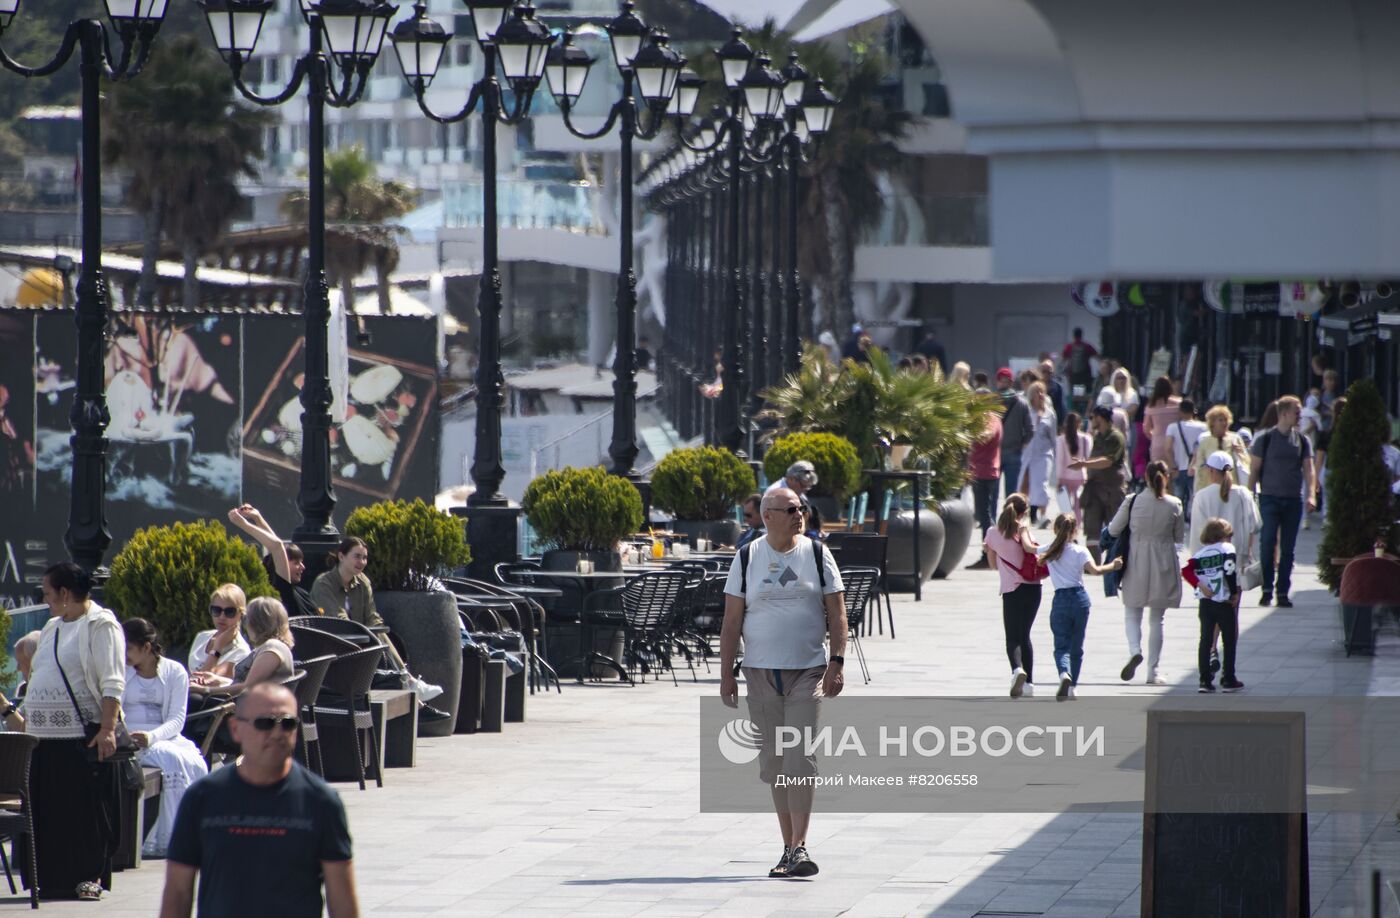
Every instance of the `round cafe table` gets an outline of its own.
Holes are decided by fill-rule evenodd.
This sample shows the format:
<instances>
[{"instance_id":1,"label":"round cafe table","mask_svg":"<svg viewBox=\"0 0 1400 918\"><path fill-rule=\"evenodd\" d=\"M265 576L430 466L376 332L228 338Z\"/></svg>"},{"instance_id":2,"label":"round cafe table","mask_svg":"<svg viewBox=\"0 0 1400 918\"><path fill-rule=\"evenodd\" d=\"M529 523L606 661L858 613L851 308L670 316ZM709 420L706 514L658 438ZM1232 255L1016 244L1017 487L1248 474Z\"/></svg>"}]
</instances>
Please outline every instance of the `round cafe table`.
<instances>
[{"instance_id":1,"label":"round cafe table","mask_svg":"<svg viewBox=\"0 0 1400 918\"><path fill-rule=\"evenodd\" d=\"M645 571L597 571L590 573L580 573L576 571L561 571L533 570L528 573L533 578L544 578L561 581L568 581L578 584L581 595L586 596L599 590L616 588L641 575ZM578 681L583 683L589 671L590 663L600 663L618 672L624 681L631 681L630 677L622 664L611 656L583 646L582 637L587 627L582 621L583 613L580 609L580 656L575 659Z\"/></svg>"}]
</instances>

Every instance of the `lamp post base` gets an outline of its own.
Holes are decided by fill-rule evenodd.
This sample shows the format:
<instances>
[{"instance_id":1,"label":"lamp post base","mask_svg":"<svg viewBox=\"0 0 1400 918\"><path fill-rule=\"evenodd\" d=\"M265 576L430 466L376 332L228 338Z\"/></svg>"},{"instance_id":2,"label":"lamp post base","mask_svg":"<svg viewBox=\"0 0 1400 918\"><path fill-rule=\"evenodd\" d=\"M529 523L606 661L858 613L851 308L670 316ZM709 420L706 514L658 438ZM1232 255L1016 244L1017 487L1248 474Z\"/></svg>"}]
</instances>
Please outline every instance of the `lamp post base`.
<instances>
[{"instance_id":1,"label":"lamp post base","mask_svg":"<svg viewBox=\"0 0 1400 918\"><path fill-rule=\"evenodd\" d=\"M454 508L453 515L466 515L467 540L472 556L468 569L470 578L495 582L495 564L519 561L518 547L521 507L512 501L500 505L476 506L469 505L464 508Z\"/></svg>"}]
</instances>

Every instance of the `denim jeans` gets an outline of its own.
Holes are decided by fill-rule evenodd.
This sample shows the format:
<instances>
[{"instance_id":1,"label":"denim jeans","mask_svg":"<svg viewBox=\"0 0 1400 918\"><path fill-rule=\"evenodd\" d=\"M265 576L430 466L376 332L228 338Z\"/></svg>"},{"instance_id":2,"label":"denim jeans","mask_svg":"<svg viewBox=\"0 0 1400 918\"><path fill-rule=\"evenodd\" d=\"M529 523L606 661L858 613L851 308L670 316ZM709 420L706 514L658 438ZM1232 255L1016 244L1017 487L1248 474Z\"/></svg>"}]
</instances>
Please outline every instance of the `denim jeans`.
<instances>
[{"instance_id":1,"label":"denim jeans","mask_svg":"<svg viewBox=\"0 0 1400 918\"><path fill-rule=\"evenodd\" d=\"M1303 503L1301 497L1283 497L1260 495L1259 502L1261 516L1260 555L1262 574L1262 591L1266 594L1275 593L1284 597L1289 594L1296 542L1302 517ZM1277 580L1275 584L1274 561L1274 551L1277 543L1279 553Z\"/></svg>"},{"instance_id":2,"label":"denim jeans","mask_svg":"<svg viewBox=\"0 0 1400 918\"><path fill-rule=\"evenodd\" d=\"M1002 474L1002 479L1004 486L1003 500L1018 491L1022 463L1020 451L1011 454L1003 453L1001 458ZM992 515L994 517L998 514L994 511Z\"/></svg>"},{"instance_id":3,"label":"denim jeans","mask_svg":"<svg viewBox=\"0 0 1400 918\"><path fill-rule=\"evenodd\" d=\"M1069 673L1073 684L1078 684L1082 661L1084 643L1090 609L1090 601L1087 592L1082 586L1056 589L1052 601L1050 626L1054 640L1054 657L1058 674Z\"/></svg>"},{"instance_id":4,"label":"denim jeans","mask_svg":"<svg viewBox=\"0 0 1400 918\"><path fill-rule=\"evenodd\" d=\"M1186 520L1190 522L1191 512L1191 506L1194 482L1194 476L1188 471L1177 471L1174 485L1174 494L1182 503Z\"/></svg>"},{"instance_id":5,"label":"denim jeans","mask_svg":"<svg viewBox=\"0 0 1400 918\"><path fill-rule=\"evenodd\" d=\"M988 531L994 524L996 513L996 505L1000 480L996 478L990 479L974 479L972 483L975 517L984 540Z\"/></svg>"}]
</instances>

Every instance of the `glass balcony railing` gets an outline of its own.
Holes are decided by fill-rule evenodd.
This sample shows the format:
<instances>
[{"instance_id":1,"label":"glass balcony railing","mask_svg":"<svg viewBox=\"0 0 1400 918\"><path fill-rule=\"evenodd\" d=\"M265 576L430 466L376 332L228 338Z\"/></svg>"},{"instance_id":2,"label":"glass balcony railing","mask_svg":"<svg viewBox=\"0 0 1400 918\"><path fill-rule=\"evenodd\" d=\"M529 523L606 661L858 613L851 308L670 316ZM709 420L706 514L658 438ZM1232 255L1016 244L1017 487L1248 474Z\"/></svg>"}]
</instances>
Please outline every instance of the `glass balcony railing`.
<instances>
[{"instance_id":1,"label":"glass balcony railing","mask_svg":"<svg viewBox=\"0 0 1400 918\"><path fill-rule=\"evenodd\" d=\"M883 197L884 206L878 223L866 231L861 244L884 246L926 246L981 247L989 245L988 196L981 193L955 194L910 194L887 190Z\"/></svg>"},{"instance_id":2,"label":"glass balcony railing","mask_svg":"<svg viewBox=\"0 0 1400 918\"><path fill-rule=\"evenodd\" d=\"M506 181L497 184L499 226L518 229L553 229L590 235L608 235L608 227L601 215L607 204L602 189L590 183L549 181ZM483 184L479 181L444 182L443 189L444 224L449 227L477 227L484 223Z\"/></svg>"}]
</instances>

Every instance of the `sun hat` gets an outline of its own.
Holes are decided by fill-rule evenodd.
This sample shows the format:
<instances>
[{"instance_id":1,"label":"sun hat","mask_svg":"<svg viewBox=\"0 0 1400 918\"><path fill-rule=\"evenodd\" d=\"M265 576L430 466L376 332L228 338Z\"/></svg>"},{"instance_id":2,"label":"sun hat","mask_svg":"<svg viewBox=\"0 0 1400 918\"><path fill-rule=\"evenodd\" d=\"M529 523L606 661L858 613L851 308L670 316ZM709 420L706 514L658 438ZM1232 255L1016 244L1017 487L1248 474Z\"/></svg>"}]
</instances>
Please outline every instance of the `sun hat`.
<instances>
[{"instance_id":1,"label":"sun hat","mask_svg":"<svg viewBox=\"0 0 1400 918\"><path fill-rule=\"evenodd\" d=\"M1215 451L1209 455L1205 461L1207 467L1220 471L1232 471L1234 467L1234 463L1232 458L1228 452L1222 451Z\"/></svg>"}]
</instances>

